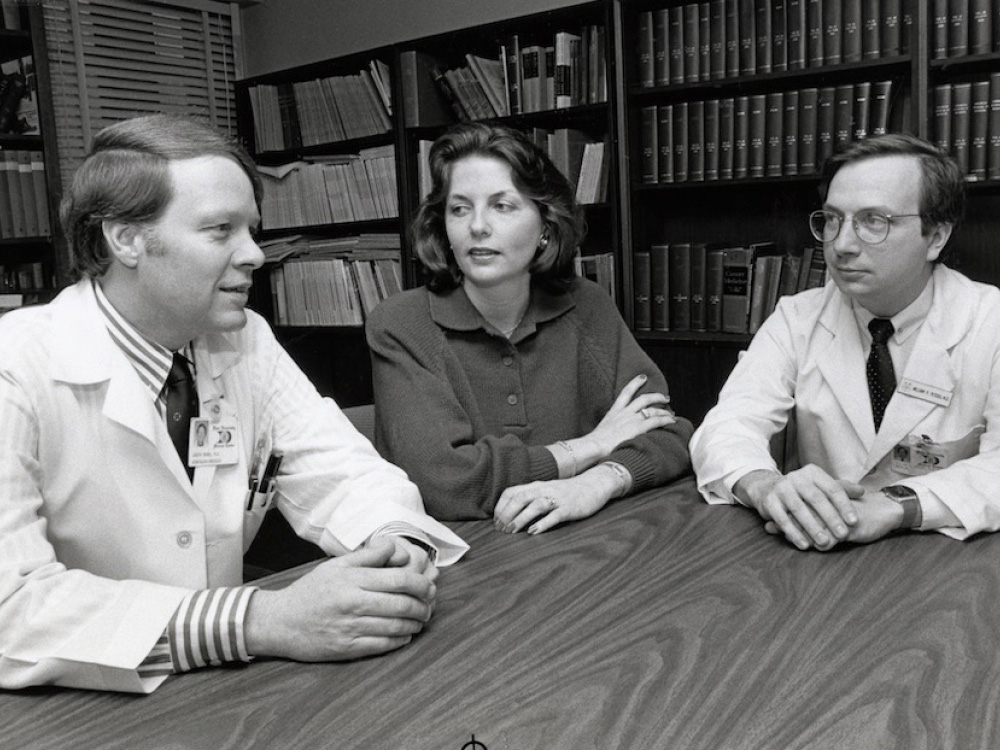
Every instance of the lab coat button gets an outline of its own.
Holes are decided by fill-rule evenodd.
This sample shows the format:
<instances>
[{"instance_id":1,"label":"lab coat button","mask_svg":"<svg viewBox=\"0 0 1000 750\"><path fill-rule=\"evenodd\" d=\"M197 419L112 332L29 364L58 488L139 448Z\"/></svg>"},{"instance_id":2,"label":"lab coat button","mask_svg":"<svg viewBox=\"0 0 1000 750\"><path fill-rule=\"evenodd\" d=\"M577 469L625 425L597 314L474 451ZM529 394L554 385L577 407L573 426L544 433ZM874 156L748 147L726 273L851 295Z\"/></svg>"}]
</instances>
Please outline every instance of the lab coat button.
<instances>
[{"instance_id":1,"label":"lab coat button","mask_svg":"<svg viewBox=\"0 0 1000 750\"><path fill-rule=\"evenodd\" d=\"M178 546L182 548L187 548L191 546L192 540L192 536L190 532L186 531L181 531L183 532L178 533L176 539Z\"/></svg>"}]
</instances>

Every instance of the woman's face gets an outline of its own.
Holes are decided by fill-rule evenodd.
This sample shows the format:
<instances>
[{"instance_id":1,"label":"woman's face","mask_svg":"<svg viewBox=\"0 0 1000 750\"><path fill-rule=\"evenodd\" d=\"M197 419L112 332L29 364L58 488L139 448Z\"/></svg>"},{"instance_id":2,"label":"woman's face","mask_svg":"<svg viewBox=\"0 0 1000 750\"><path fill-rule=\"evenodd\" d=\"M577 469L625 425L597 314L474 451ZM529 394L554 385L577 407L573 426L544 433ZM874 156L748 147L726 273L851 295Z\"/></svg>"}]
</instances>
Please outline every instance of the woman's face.
<instances>
[{"instance_id":1,"label":"woman's face","mask_svg":"<svg viewBox=\"0 0 1000 750\"><path fill-rule=\"evenodd\" d=\"M447 235L457 263L464 275L466 283L483 289L511 283L527 283L530 277L528 268L535 256L545 224L535 203L520 192L513 183L511 168L502 160L487 156L473 155L460 159L451 165L448 196L445 207L445 223Z\"/></svg>"}]
</instances>

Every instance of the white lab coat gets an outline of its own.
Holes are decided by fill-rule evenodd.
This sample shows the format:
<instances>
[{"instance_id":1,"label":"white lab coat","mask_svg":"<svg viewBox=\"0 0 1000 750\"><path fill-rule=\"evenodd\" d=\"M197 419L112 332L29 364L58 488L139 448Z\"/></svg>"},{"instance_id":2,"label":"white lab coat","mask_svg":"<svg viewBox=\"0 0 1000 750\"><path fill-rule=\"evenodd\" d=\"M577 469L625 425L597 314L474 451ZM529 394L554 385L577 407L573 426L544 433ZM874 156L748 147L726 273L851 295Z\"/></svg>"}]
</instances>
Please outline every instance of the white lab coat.
<instances>
[{"instance_id":1,"label":"white lab coat","mask_svg":"<svg viewBox=\"0 0 1000 750\"><path fill-rule=\"evenodd\" d=\"M182 597L190 590L242 584L242 556L258 529L266 508L246 509L249 463L257 438L265 432L285 454L276 503L299 534L335 555L358 547L377 528L390 521L406 521L424 530L442 547L442 564L455 561L466 548L459 538L424 513L418 491L401 470L382 460L330 399L322 399L276 341L264 321L253 313L241 332L199 338L194 345L198 392L203 408L214 399L238 419L238 460L235 465L197 468L192 486L147 390L106 331L89 280L64 290L52 304L8 314L0 322L0 501L0 687L49 684L140 692L151 692L164 678L141 678L135 670L159 638Z\"/></svg>"},{"instance_id":2,"label":"white lab coat","mask_svg":"<svg viewBox=\"0 0 1000 750\"><path fill-rule=\"evenodd\" d=\"M1000 290L975 282L939 264L933 272L934 292L932 305L885 413L879 433L874 431L862 343L850 302L833 283L781 300L775 312L765 321L691 441L692 458L702 496L710 503L736 502L731 487L748 471L778 468L769 451L769 439L785 427L794 412L796 464L815 464L836 478L855 481L872 491L893 483L908 485L930 500L925 507L924 528L937 528L935 503L944 503L961 522L963 527L939 529L956 540L1000 527ZM893 471L892 449L911 435L926 436L951 448L959 459L951 467L916 476Z\"/></svg>"}]
</instances>

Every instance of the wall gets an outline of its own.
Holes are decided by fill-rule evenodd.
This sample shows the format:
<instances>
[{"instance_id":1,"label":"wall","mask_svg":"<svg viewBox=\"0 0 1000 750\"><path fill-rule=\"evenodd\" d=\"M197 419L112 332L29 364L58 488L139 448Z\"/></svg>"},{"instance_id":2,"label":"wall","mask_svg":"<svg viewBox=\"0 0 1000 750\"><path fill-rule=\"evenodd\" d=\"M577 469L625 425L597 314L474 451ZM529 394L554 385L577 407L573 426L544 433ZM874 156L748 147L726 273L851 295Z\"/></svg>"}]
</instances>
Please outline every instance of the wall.
<instances>
[{"instance_id":1,"label":"wall","mask_svg":"<svg viewBox=\"0 0 1000 750\"><path fill-rule=\"evenodd\" d=\"M245 75L249 77L381 46L555 8L578 4L580 0L262 0L261 4L242 9L246 69Z\"/></svg>"}]
</instances>

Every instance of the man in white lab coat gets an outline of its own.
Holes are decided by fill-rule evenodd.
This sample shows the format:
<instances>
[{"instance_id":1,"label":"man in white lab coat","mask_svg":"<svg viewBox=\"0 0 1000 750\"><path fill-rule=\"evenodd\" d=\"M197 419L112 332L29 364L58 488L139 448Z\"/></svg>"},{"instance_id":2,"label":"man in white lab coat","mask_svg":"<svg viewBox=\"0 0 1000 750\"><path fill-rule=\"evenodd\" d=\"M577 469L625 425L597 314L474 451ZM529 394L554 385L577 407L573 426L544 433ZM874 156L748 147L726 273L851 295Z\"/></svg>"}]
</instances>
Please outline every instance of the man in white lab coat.
<instances>
[{"instance_id":1,"label":"man in white lab coat","mask_svg":"<svg viewBox=\"0 0 1000 750\"><path fill-rule=\"evenodd\" d=\"M770 533L781 533L798 548L828 550L842 541L871 542L897 530L936 530L959 540L1000 526L1000 291L972 281L938 262L964 207L964 182L955 162L932 145L914 137L891 134L855 143L826 162L822 181L823 207L809 218L814 236L823 243L830 281L823 287L785 298L760 329L690 443L701 495L710 503L739 503L757 510ZM780 468L769 452L769 439L790 425L792 464Z\"/></svg>"},{"instance_id":2,"label":"man in white lab coat","mask_svg":"<svg viewBox=\"0 0 1000 750\"><path fill-rule=\"evenodd\" d=\"M17 311L0 318L0 602L0 688L44 684L151 693L170 673L266 655L308 661L349 659L396 649L413 639L433 613L437 563L450 564L468 549L459 538L424 513L419 492L402 471L383 460L330 399L322 399L257 315L245 310L253 272L264 258L252 235L259 224L260 180L241 148L209 128L183 118L155 116L118 123L99 133L63 204L63 220L80 280L47 305ZM327 560L286 589L266 592L242 584L242 557L268 508L276 505L299 534L337 558Z\"/></svg>"}]
</instances>

